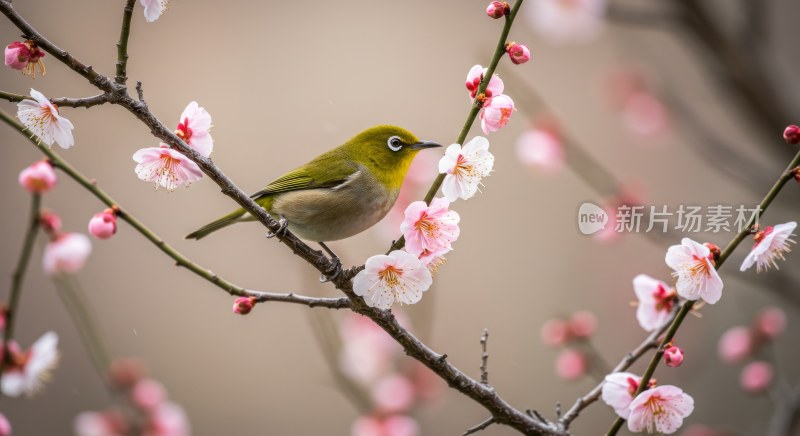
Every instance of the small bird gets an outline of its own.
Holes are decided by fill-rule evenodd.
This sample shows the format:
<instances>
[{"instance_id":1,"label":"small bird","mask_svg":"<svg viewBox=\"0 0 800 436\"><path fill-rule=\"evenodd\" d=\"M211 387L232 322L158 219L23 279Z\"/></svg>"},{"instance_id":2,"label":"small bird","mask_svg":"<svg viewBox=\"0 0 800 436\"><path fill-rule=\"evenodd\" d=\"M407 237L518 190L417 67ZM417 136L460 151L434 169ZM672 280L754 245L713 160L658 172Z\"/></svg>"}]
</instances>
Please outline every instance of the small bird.
<instances>
[{"instance_id":1,"label":"small bird","mask_svg":"<svg viewBox=\"0 0 800 436\"><path fill-rule=\"evenodd\" d=\"M293 233L303 239L317 242L336 260L336 255L323 243L343 239L362 232L380 221L394 205L405 177L413 159L420 150L442 146L436 143L420 140L407 130L395 126L379 125L363 131L342 145L319 156L307 163L274 180L264 188L250 197ZM187 239L200 239L216 231L235 223L255 220L248 212L240 208L186 236Z\"/></svg>"}]
</instances>

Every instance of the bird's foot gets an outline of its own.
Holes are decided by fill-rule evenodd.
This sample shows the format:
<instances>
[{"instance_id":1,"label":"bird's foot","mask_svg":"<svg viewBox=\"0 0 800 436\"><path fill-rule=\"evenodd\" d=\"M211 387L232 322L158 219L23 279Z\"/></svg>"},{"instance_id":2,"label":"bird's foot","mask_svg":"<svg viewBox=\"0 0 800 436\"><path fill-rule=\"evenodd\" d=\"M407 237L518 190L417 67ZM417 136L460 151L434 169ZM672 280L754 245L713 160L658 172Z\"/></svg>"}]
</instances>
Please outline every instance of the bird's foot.
<instances>
[{"instance_id":1,"label":"bird's foot","mask_svg":"<svg viewBox=\"0 0 800 436\"><path fill-rule=\"evenodd\" d=\"M337 278L341 274L342 270L342 264L340 258L328 247L323 242L319 242L322 248L330 255L330 259L331 265L328 271L325 272L320 275L320 282L323 283L329 282Z\"/></svg>"},{"instance_id":2,"label":"bird's foot","mask_svg":"<svg viewBox=\"0 0 800 436\"><path fill-rule=\"evenodd\" d=\"M266 235L266 238L272 238L277 236L284 237L287 231L288 227L288 223L284 216L281 215L278 222L280 227L276 232L269 231Z\"/></svg>"}]
</instances>

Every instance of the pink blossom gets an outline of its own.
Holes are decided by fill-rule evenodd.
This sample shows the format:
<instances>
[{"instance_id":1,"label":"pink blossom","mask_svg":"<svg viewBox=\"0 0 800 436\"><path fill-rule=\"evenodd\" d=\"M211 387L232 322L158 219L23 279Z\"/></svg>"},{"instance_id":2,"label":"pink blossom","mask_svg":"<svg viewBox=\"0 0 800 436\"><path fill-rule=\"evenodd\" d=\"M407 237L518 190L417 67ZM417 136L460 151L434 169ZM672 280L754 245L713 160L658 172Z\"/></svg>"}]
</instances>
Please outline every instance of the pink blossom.
<instances>
[{"instance_id":1,"label":"pink blossom","mask_svg":"<svg viewBox=\"0 0 800 436\"><path fill-rule=\"evenodd\" d=\"M772 367L769 363L762 361L756 361L750 363L743 368L740 377L740 384L743 390L750 393L755 394L763 392L768 389L772 382L774 376Z\"/></svg>"},{"instance_id":2,"label":"pink blossom","mask_svg":"<svg viewBox=\"0 0 800 436\"><path fill-rule=\"evenodd\" d=\"M443 256L451 250L448 248L444 248L438 251L423 250L418 257L423 264L428 268L432 275L439 271L437 270L448 260Z\"/></svg>"},{"instance_id":3,"label":"pink blossom","mask_svg":"<svg viewBox=\"0 0 800 436\"><path fill-rule=\"evenodd\" d=\"M782 333L786 326L786 316L784 311L778 307L768 307L761 310L756 318L755 327L759 334L768 339L774 339Z\"/></svg>"},{"instance_id":4,"label":"pink blossom","mask_svg":"<svg viewBox=\"0 0 800 436\"><path fill-rule=\"evenodd\" d=\"M349 377L365 385L371 385L391 371L394 358L398 355L401 349L391 337L370 319L360 315L353 314L346 317L341 324L340 331L343 345L339 357L339 365L342 371ZM406 320L398 310L395 314L402 326L407 324Z\"/></svg>"},{"instance_id":5,"label":"pink blossom","mask_svg":"<svg viewBox=\"0 0 800 436\"><path fill-rule=\"evenodd\" d=\"M793 145L800 143L800 128L796 125L790 125L785 128L783 135L784 138L787 143Z\"/></svg>"},{"instance_id":6,"label":"pink blossom","mask_svg":"<svg viewBox=\"0 0 800 436\"><path fill-rule=\"evenodd\" d=\"M167 393L166 389L161 383L156 380L147 378L141 380L136 383L131 391L131 399L136 406L143 410L150 411L154 410L167 400Z\"/></svg>"},{"instance_id":7,"label":"pink blossom","mask_svg":"<svg viewBox=\"0 0 800 436\"><path fill-rule=\"evenodd\" d=\"M573 349L566 349L561 352L556 361L555 367L557 376L563 380L572 381L576 380L585 375L588 369L588 362L583 353Z\"/></svg>"},{"instance_id":8,"label":"pink blossom","mask_svg":"<svg viewBox=\"0 0 800 436\"><path fill-rule=\"evenodd\" d=\"M635 134L649 138L655 137L664 133L667 129L669 123L667 110L663 103L655 96L649 92L641 91L633 94L625 101L622 114L622 117L626 127Z\"/></svg>"},{"instance_id":9,"label":"pink blossom","mask_svg":"<svg viewBox=\"0 0 800 436\"><path fill-rule=\"evenodd\" d=\"M189 422L184 410L180 405L172 402L163 402L150 414L150 418L146 429L144 433L145 436L189 436L191 433Z\"/></svg>"},{"instance_id":10,"label":"pink blossom","mask_svg":"<svg viewBox=\"0 0 800 436\"><path fill-rule=\"evenodd\" d=\"M10 423L9 421L4 414L0 413L0 436L11 436L12 432L12 428Z\"/></svg>"},{"instance_id":11,"label":"pink blossom","mask_svg":"<svg viewBox=\"0 0 800 436\"><path fill-rule=\"evenodd\" d=\"M670 367L677 367L681 365L684 359L684 354L682 349L676 346L672 345L666 348L663 355L665 364Z\"/></svg>"},{"instance_id":12,"label":"pink blossom","mask_svg":"<svg viewBox=\"0 0 800 436\"><path fill-rule=\"evenodd\" d=\"M544 323L540 331L540 337L545 344L549 346L558 346L566 344L571 338L571 333L569 323L559 318L553 318Z\"/></svg>"},{"instance_id":13,"label":"pink blossom","mask_svg":"<svg viewBox=\"0 0 800 436\"><path fill-rule=\"evenodd\" d=\"M37 392L42 386L43 382L48 379L49 374L58 362L59 354L57 349L58 337L56 333L51 331L46 333L37 340L27 352L17 352L10 346L8 351L12 353L11 362L3 374L0 384L0 389L4 395L11 397L17 397L23 394L30 396Z\"/></svg>"},{"instance_id":14,"label":"pink blossom","mask_svg":"<svg viewBox=\"0 0 800 436\"><path fill-rule=\"evenodd\" d=\"M76 233L64 233L57 236L45 246L43 257L43 266L46 274L69 273L74 273L80 270L91 252L91 243L88 237L82 234Z\"/></svg>"},{"instance_id":15,"label":"pink blossom","mask_svg":"<svg viewBox=\"0 0 800 436\"><path fill-rule=\"evenodd\" d=\"M45 159L32 164L21 171L18 177L18 183L30 193L45 193L53 189L57 182L57 176L51 163Z\"/></svg>"},{"instance_id":16,"label":"pink blossom","mask_svg":"<svg viewBox=\"0 0 800 436\"><path fill-rule=\"evenodd\" d=\"M403 415L393 415L388 417L368 416L363 416L358 418L353 424L351 430L351 436L416 436L420 434L419 424L413 418Z\"/></svg>"},{"instance_id":17,"label":"pink blossom","mask_svg":"<svg viewBox=\"0 0 800 436\"><path fill-rule=\"evenodd\" d=\"M518 139L516 145L517 156L523 164L542 170L548 173L554 173L559 171L564 168L566 158L563 144L560 137L553 131L546 129L532 129L521 134Z\"/></svg>"},{"instance_id":18,"label":"pink blossom","mask_svg":"<svg viewBox=\"0 0 800 436\"><path fill-rule=\"evenodd\" d=\"M624 419L627 419L630 412L629 407L638 388L641 378L633 373L625 372L616 372L606 376L602 387L601 394L602 400L608 405L613 408L618 415Z\"/></svg>"},{"instance_id":19,"label":"pink blossom","mask_svg":"<svg viewBox=\"0 0 800 436\"><path fill-rule=\"evenodd\" d=\"M468 73L466 81L466 87L470 93L472 99L476 98L480 84L488 70L480 65L474 65ZM490 80L483 94L487 98L502 94L504 90L504 83L495 73Z\"/></svg>"},{"instance_id":20,"label":"pink blossom","mask_svg":"<svg viewBox=\"0 0 800 436\"><path fill-rule=\"evenodd\" d=\"M144 9L144 15L147 22L153 22L157 20L162 14L165 10L167 6L168 0L139 0Z\"/></svg>"},{"instance_id":21,"label":"pink blossom","mask_svg":"<svg viewBox=\"0 0 800 436\"><path fill-rule=\"evenodd\" d=\"M486 10L486 14L490 17L496 19L503 17L509 10L509 4L506 2L496 1L492 1L488 6Z\"/></svg>"},{"instance_id":22,"label":"pink blossom","mask_svg":"<svg viewBox=\"0 0 800 436\"><path fill-rule=\"evenodd\" d=\"M414 304L421 300L423 292L427 291L432 282L431 274L427 267L415 256L400 250L396 250L387 255L376 255L369 258L366 262L365 267L353 280L353 290L355 294L363 297L366 304L381 309L389 309L396 300L403 304Z\"/></svg>"},{"instance_id":23,"label":"pink blossom","mask_svg":"<svg viewBox=\"0 0 800 436\"><path fill-rule=\"evenodd\" d=\"M637 320L642 328L647 331L652 331L662 326L669 320L670 314L674 306L678 301L676 291L665 283L644 274L639 274L633 280L633 285L635 293L639 301L636 314Z\"/></svg>"},{"instance_id":24,"label":"pink blossom","mask_svg":"<svg viewBox=\"0 0 800 436\"><path fill-rule=\"evenodd\" d=\"M755 234L754 238L756 242L751 251L746 257L741 266L739 271L744 271L750 268L755 263L757 267L757 272L766 271L772 266L778 269L777 260L785 260L785 254L791 251L790 243L796 243L791 238L796 227L797 223L793 221L773 226L769 226L760 231Z\"/></svg>"},{"instance_id":25,"label":"pink blossom","mask_svg":"<svg viewBox=\"0 0 800 436\"><path fill-rule=\"evenodd\" d=\"M73 430L76 436L121 436L126 434L124 426L124 419L116 413L104 412L85 411L76 416L73 425Z\"/></svg>"},{"instance_id":26,"label":"pink blossom","mask_svg":"<svg viewBox=\"0 0 800 436\"><path fill-rule=\"evenodd\" d=\"M500 94L486 99L483 103L483 107L480 113L481 127L485 135L494 132L495 132L506 126L511 115L515 109L513 100L508 96L504 94Z\"/></svg>"},{"instance_id":27,"label":"pink blossom","mask_svg":"<svg viewBox=\"0 0 800 436\"><path fill-rule=\"evenodd\" d=\"M246 297L242 296L235 299L233 305L233 312L236 314L245 315L249 314L252 310L256 303L256 297Z\"/></svg>"},{"instance_id":28,"label":"pink blossom","mask_svg":"<svg viewBox=\"0 0 800 436\"><path fill-rule=\"evenodd\" d=\"M718 346L718 352L722 360L727 363L735 363L740 361L751 354L754 350L754 343L752 334L748 328L741 326L737 326L729 329L721 336Z\"/></svg>"},{"instance_id":29,"label":"pink blossom","mask_svg":"<svg viewBox=\"0 0 800 436\"><path fill-rule=\"evenodd\" d=\"M457 212L449 210L450 201L444 198L434 198L429 206L423 201L412 202L405 210L405 218L400 227L406 242L406 251L418 257L424 252L437 253L441 256L452 249L451 244L458 238L460 231L458 225L460 218Z\"/></svg>"},{"instance_id":30,"label":"pink blossom","mask_svg":"<svg viewBox=\"0 0 800 436\"><path fill-rule=\"evenodd\" d=\"M88 224L88 230L91 235L98 239L109 239L117 232L116 215L114 209L107 209L94 215L90 220Z\"/></svg>"},{"instance_id":31,"label":"pink blossom","mask_svg":"<svg viewBox=\"0 0 800 436\"><path fill-rule=\"evenodd\" d=\"M702 298L707 304L714 304L720 299L723 287L723 283L716 270L710 249L688 238L683 238L680 245L674 245L669 248L665 258L667 265L674 270L673 275L677 277L676 289L679 295L690 300L696 300Z\"/></svg>"},{"instance_id":32,"label":"pink blossom","mask_svg":"<svg viewBox=\"0 0 800 436\"><path fill-rule=\"evenodd\" d=\"M410 380L403 376L394 374L386 377L378 381L372 389L371 393L372 399L375 405L381 412L388 413L400 413L409 410L413 404L415 397L415 392L414 387Z\"/></svg>"},{"instance_id":33,"label":"pink blossom","mask_svg":"<svg viewBox=\"0 0 800 436\"><path fill-rule=\"evenodd\" d=\"M538 33L554 43L586 42L595 38L604 27L604 17L606 6L606 0L535 0L529 8L525 8L529 25Z\"/></svg>"},{"instance_id":34,"label":"pink blossom","mask_svg":"<svg viewBox=\"0 0 800 436\"><path fill-rule=\"evenodd\" d=\"M41 93L31 88L30 94L35 100L25 99L18 103L18 107L17 116L29 131L35 135L44 143L50 147L55 141L61 148L68 149L74 145L74 141L72 133L74 126L69 120L61 116L57 107L53 104Z\"/></svg>"},{"instance_id":35,"label":"pink blossom","mask_svg":"<svg viewBox=\"0 0 800 436\"><path fill-rule=\"evenodd\" d=\"M202 172L196 164L178 151L161 143L160 147L143 148L134 153L133 158L138 164L134 170L141 180L156 183L156 189L160 186L171 192L181 185L187 185L202 178Z\"/></svg>"},{"instance_id":36,"label":"pink blossom","mask_svg":"<svg viewBox=\"0 0 800 436\"><path fill-rule=\"evenodd\" d=\"M632 432L646 431L650 433L657 432L665 434L671 434L678 430L683 423L683 419L689 416L694 408L694 401L692 397L684 393L680 388L670 385L663 385L645 391L638 395L630 404L630 413L628 417L628 429Z\"/></svg>"},{"instance_id":37,"label":"pink blossom","mask_svg":"<svg viewBox=\"0 0 800 436\"><path fill-rule=\"evenodd\" d=\"M474 196L478 189L482 179L490 174L494 163L494 157L489 151L489 143L487 139L477 135L462 148L460 144L452 144L446 149L445 154L439 162L439 172L446 174L442 186L442 192L445 198L452 202L459 198L466 200Z\"/></svg>"},{"instance_id":38,"label":"pink blossom","mask_svg":"<svg viewBox=\"0 0 800 436\"><path fill-rule=\"evenodd\" d=\"M528 47L522 44L518 44L514 42L511 42L506 45L506 51L508 54L510 60L515 64L521 64L525 63L530 60L531 56Z\"/></svg>"},{"instance_id":39,"label":"pink blossom","mask_svg":"<svg viewBox=\"0 0 800 436\"><path fill-rule=\"evenodd\" d=\"M39 224L43 231L52 237L56 236L60 233L62 226L62 222L60 217L51 211L45 210L40 211Z\"/></svg>"},{"instance_id":40,"label":"pink blossom","mask_svg":"<svg viewBox=\"0 0 800 436\"><path fill-rule=\"evenodd\" d=\"M212 125L212 120L210 115L204 108L200 107L197 102L193 101L186 107L181 115L175 134L204 157L209 157L213 149L213 140L209 132Z\"/></svg>"},{"instance_id":41,"label":"pink blossom","mask_svg":"<svg viewBox=\"0 0 800 436\"><path fill-rule=\"evenodd\" d=\"M592 312L583 310L583 311L574 312L569 321L569 328L572 335L577 338L588 338L594 333L597 327L597 318Z\"/></svg>"},{"instance_id":42,"label":"pink blossom","mask_svg":"<svg viewBox=\"0 0 800 436\"><path fill-rule=\"evenodd\" d=\"M35 78L37 65L43 76L47 73L43 62L41 59L45 56L45 52L40 49L29 39L24 42L20 42L16 41L5 47L5 65L13 69L22 71L24 75L28 75Z\"/></svg>"}]
</instances>

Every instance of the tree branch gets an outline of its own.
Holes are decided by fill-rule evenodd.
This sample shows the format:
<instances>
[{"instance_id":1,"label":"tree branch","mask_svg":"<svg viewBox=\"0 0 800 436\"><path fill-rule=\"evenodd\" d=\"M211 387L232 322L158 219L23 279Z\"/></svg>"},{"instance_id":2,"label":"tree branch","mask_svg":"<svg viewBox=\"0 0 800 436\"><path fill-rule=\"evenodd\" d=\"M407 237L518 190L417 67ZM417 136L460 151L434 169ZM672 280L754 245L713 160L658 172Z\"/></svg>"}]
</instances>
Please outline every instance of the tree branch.
<instances>
[{"instance_id":1,"label":"tree branch","mask_svg":"<svg viewBox=\"0 0 800 436\"><path fill-rule=\"evenodd\" d=\"M128 57L127 50L129 36L130 32L131 20L135 2L137 0L127 0L126 4L123 11L123 17L121 26L119 42L117 44L118 54L118 58L116 66L116 76L115 80L117 84L123 85L127 82L127 74L126 69Z\"/></svg>"},{"instance_id":2,"label":"tree branch","mask_svg":"<svg viewBox=\"0 0 800 436\"><path fill-rule=\"evenodd\" d=\"M53 98L49 100L58 107L71 107L76 108L78 107L89 108L93 106L100 105L108 102L108 95L104 93L93 96L80 98ZM26 99L33 100L33 98L25 95L10 93L4 91L0 91L0 98L15 103Z\"/></svg>"},{"instance_id":3,"label":"tree branch","mask_svg":"<svg viewBox=\"0 0 800 436\"><path fill-rule=\"evenodd\" d=\"M488 329L485 328L481 337L480 342L482 349L480 369L481 373L481 383L489 386L488 375L488 361L489 355L487 351L487 346L488 338L489 334Z\"/></svg>"}]
</instances>

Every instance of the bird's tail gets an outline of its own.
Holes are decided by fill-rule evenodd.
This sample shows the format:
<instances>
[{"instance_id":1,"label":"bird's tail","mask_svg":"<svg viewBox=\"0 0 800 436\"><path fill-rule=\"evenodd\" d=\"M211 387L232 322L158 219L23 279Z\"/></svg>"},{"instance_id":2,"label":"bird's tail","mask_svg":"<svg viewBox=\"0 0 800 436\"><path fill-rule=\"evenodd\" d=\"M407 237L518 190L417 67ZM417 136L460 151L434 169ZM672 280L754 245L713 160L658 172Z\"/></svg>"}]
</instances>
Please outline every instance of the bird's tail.
<instances>
[{"instance_id":1,"label":"bird's tail","mask_svg":"<svg viewBox=\"0 0 800 436\"><path fill-rule=\"evenodd\" d=\"M184 238L189 239L194 239L198 240L216 231L233 224L239 222L246 213L244 209L239 209L214 221L191 233Z\"/></svg>"}]
</instances>

